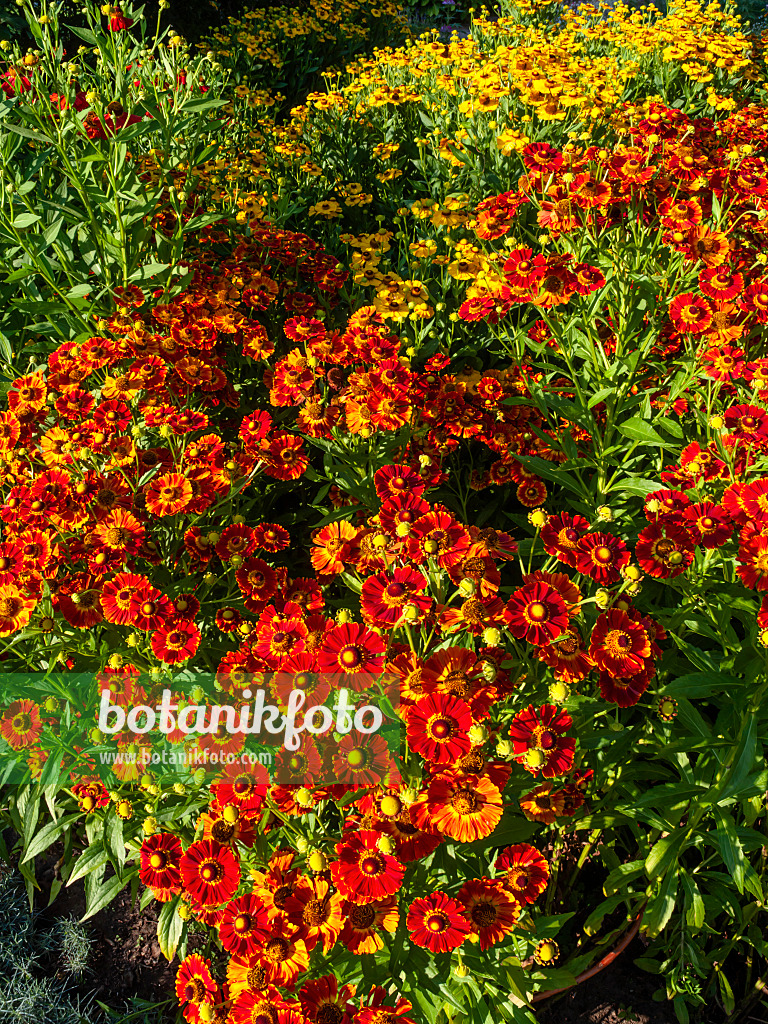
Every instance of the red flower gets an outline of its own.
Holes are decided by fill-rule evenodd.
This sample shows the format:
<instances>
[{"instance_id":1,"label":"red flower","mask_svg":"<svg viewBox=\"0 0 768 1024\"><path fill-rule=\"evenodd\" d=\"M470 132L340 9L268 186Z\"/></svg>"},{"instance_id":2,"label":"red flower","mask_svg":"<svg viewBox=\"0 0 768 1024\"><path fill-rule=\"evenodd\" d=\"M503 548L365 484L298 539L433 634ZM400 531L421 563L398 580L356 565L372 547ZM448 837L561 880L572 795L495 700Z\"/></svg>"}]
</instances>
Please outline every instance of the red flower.
<instances>
[{"instance_id":1,"label":"red flower","mask_svg":"<svg viewBox=\"0 0 768 1024\"><path fill-rule=\"evenodd\" d=\"M549 555L553 555L566 565L572 567L576 567L577 551L578 543L582 535L589 531L589 523L586 518L578 514L571 516L568 512L549 516L546 524L541 528L540 535L545 550Z\"/></svg>"},{"instance_id":2,"label":"red flower","mask_svg":"<svg viewBox=\"0 0 768 1024\"><path fill-rule=\"evenodd\" d=\"M426 809L429 824L435 829L458 842L472 842L490 835L501 819L503 811L503 802L499 788L485 776L460 776L452 777L445 776L434 779L428 790Z\"/></svg>"},{"instance_id":3,"label":"red flower","mask_svg":"<svg viewBox=\"0 0 768 1024\"><path fill-rule=\"evenodd\" d=\"M411 748L433 764L452 764L471 749L468 734L472 721L470 707L465 701L446 694L429 694L409 710L407 729L408 742Z\"/></svg>"},{"instance_id":4,"label":"red flower","mask_svg":"<svg viewBox=\"0 0 768 1024\"><path fill-rule=\"evenodd\" d=\"M501 941L511 932L520 914L521 905L502 884L500 880L480 879L476 878L466 881L456 897L463 906L464 912L471 924L473 933L479 937L480 950L484 950Z\"/></svg>"},{"instance_id":5,"label":"red flower","mask_svg":"<svg viewBox=\"0 0 768 1024\"><path fill-rule=\"evenodd\" d=\"M743 276L724 266L718 267L706 267L699 273L699 287L706 297L720 301L729 301L735 299L742 289L744 284Z\"/></svg>"},{"instance_id":6,"label":"red flower","mask_svg":"<svg viewBox=\"0 0 768 1024\"><path fill-rule=\"evenodd\" d=\"M344 569L344 562L348 560L351 552L351 546L358 533L357 529L349 523L341 521L329 524L315 532L312 537L313 547L311 554L312 566L318 574L326 575L341 573Z\"/></svg>"},{"instance_id":7,"label":"red flower","mask_svg":"<svg viewBox=\"0 0 768 1024\"><path fill-rule=\"evenodd\" d=\"M575 740L563 734L572 726L571 716L553 705L545 704L537 710L532 704L514 716L509 732L516 760L533 775L541 774L545 778L553 778L567 773L573 765Z\"/></svg>"},{"instance_id":8,"label":"red flower","mask_svg":"<svg viewBox=\"0 0 768 1024\"><path fill-rule=\"evenodd\" d=\"M344 624L333 628L325 634L323 645L317 653L318 666L321 672L328 673L336 682L345 677L358 677L360 686L364 684L364 677L380 673L383 669L386 644L382 638L364 625L352 624Z\"/></svg>"},{"instance_id":9,"label":"red flower","mask_svg":"<svg viewBox=\"0 0 768 1024\"><path fill-rule=\"evenodd\" d=\"M663 521L649 525L640 532L635 550L637 561L645 573L656 578L673 578L686 570L693 560L694 554L694 546L689 534L681 524Z\"/></svg>"},{"instance_id":10,"label":"red flower","mask_svg":"<svg viewBox=\"0 0 768 1024\"><path fill-rule=\"evenodd\" d=\"M504 616L512 635L538 645L543 645L555 639L568 630L569 618L567 607L560 593L549 584L539 582L528 584L514 592L505 606Z\"/></svg>"},{"instance_id":11,"label":"red flower","mask_svg":"<svg viewBox=\"0 0 768 1024\"><path fill-rule=\"evenodd\" d=\"M110 15L109 26L109 31L114 32L124 31L133 26L133 19L129 18L118 9L117 9Z\"/></svg>"},{"instance_id":12,"label":"red flower","mask_svg":"<svg viewBox=\"0 0 768 1024\"><path fill-rule=\"evenodd\" d=\"M689 506L683 513L684 524L695 544L707 549L712 549L722 546L731 536L733 532L733 527L728 521L725 511L721 506L708 501L704 501Z\"/></svg>"},{"instance_id":13,"label":"red flower","mask_svg":"<svg viewBox=\"0 0 768 1024\"><path fill-rule=\"evenodd\" d=\"M692 503L689 497L682 491L670 489L651 492L646 497L644 503L644 513L649 522L654 523L662 519L669 521L680 521L683 512Z\"/></svg>"},{"instance_id":14,"label":"red flower","mask_svg":"<svg viewBox=\"0 0 768 1024\"><path fill-rule=\"evenodd\" d=\"M423 593L427 587L427 581L421 572L409 567L396 567L390 572L382 572L368 578L363 585L361 595L361 609L364 617L370 625L391 629L396 626L402 617L405 606L412 605L419 609L421 615L427 612L432 599Z\"/></svg>"},{"instance_id":15,"label":"red flower","mask_svg":"<svg viewBox=\"0 0 768 1024\"><path fill-rule=\"evenodd\" d=\"M712 311L707 299L690 292L676 296L669 305L669 315L677 330L682 333L697 334L705 332L709 327L712 321Z\"/></svg>"},{"instance_id":16,"label":"red flower","mask_svg":"<svg viewBox=\"0 0 768 1024\"><path fill-rule=\"evenodd\" d=\"M590 577L602 585L616 583L620 578L620 571L630 561L630 553L623 541L607 533L598 532L581 537L578 542L575 557L576 566L579 572Z\"/></svg>"},{"instance_id":17,"label":"red flower","mask_svg":"<svg viewBox=\"0 0 768 1024\"><path fill-rule=\"evenodd\" d=\"M464 914L462 905L439 890L428 897L414 900L409 909L406 920L406 925L412 942L435 953L449 952L462 944L473 929Z\"/></svg>"},{"instance_id":18,"label":"red flower","mask_svg":"<svg viewBox=\"0 0 768 1024\"><path fill-rule=\"evenodd\" d=\"M186 957L182 962L177 972L175 988L177 998L181 1004L191 1003L197 1006L206 1003L213 1004L218 991L218 987L211 973L211 961L193 953Z\"/></svg>"},{"instance_id":19,"label":"red flower","mask_svg":"<svg viewBox=\"0 0 768 1024\"><path fill-rule=\"evenodd\" d=\"M406 870L395 857L381 852L377 845L381 836L380 832L361 830L353 833L335 847L339 859L329 865L334 886L351 902L360 905L365 905L392 895L401 888Z\"/></svg>"},{"instance_id":20,"label":"red flower","mask_svg":"<svg viewBox=\"0 0 768 1024\"><path fill-rule=\"evenodd\" d=\"M654 673L653 666L646 663L642 671L633 676L623 677L616 677L606 672L601 672L599 678L600 691L604 699L611 701L623 708L636 705L648 687L650 680Z\"/></svg>"},{"instance_id":21,"label":"red flower","mask_svg":"<svg viewBox=\"0 0 768 1024\"><path fill-rule=\"evenodd\" d=\"M737 573L746 587L760 591L768 591L768 537L763 535L754 535L743 541L740 545L737 555Z\"/></svg>"},{"instance_id":22,"label":"red flower","mask_svg":"<svg viewBox=\"0 0 768 1024\"><path fill-rule=\"evenodd\" d=\"M533 903L546 888L549 876L549 864L538 849L526 842L509 846L501 854L495 864L495 873L500 879L502 883L512 894L517 901L524 905Z\"/></svg>"},{"instance_id":23,"label":"red flower","mask_svg":"<svg viewBox=\"0 0 768 1024\"><path fill-rule=\"evenodd\" d=\"M192 844L181 858L180 867L184 888L191 894L195 901L206 907L218 906L231 900L240 882L240 868L237 860L229 847L220 844L212 840L200 840Z\"/></svg>"},{"instance_id":24,"label":"red flower","mask_svg":"<svg viewBox=\"0 0 768 1024\"><path fill-rule=\"evenodd\" d=\"M605 672L616 677L628 677L643 671L651 654L650 641L647 633L642 624L632 620L624 611L614 608L600 615L592 633L589 653L596 665Z\"/></svg>"},{"instance_id":25,"label":"red flower","mask_svg":"<svg viewBox=\"0 0 768 1024\"><path fill-rule=\"evenodd\" d=\"M407 556L417 564L423 564L433 558L441 568L448 568L463 558L470 543L469 533L450 514L444 511L437 510L427 514L416 521L406 541Z\"/></svg>"},{"instance_id":26,"label":"red flower","mask_svg":"<svg viewBox=\"0 0 768 1024\"><path fill-rule=\"evenodd\" d=\"M162 832L145 839L141 847L139 877L144 884L154 890L155 898L166 903L173 895L181 891L180 861L182 854L181 841L171 832Z\"/></svg>"},{"instance_id":27,"label":"red flower","mask_svg":"<svg viewBox=\"0 0 768 1024\"><path fill-rule=\"evenodd\" d=\"M189 619L173 616L151 635L151 648L156 657L165 664L172 665L186 661L195 654L200 644L201 634L196 624Z\"/></svg>"},{"instance_id":28,"label":"red flower","mask_svg":"<svg viewBox=\"0 0 768 1024\"><path fill-rule=\"evenodd\" d=\"M224 948L234 954L242 956L254 952L270 933L269 916L261 900L251 892L230 902L224 910L218 927L219 937Z\"/></svg>"},{"instance_id":29,"label":"red flower","mask_svg":"<svg viewBox=\"0 0 768 1024\"><path fill-rule=\"evenodd\" d=\"M705 374L715 380L730 382L742 378L746 371L745 353L743 349L733 347L728 345L709 349L702 354L701 363Z\"/></svg>"}]
</instances>

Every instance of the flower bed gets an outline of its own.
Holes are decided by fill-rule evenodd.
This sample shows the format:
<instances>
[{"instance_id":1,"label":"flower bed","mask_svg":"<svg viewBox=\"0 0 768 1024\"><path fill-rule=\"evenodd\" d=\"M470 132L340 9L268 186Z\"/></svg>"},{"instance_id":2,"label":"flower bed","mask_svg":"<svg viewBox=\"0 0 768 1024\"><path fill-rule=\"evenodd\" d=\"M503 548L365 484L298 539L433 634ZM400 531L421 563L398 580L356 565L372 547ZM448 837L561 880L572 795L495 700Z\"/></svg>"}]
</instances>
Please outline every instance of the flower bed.
<instances>
[{"instance_id":1,"label":"flower bed","mask_svg":"<svg viewBox=\"0 0 768 1024\"><path fill-rule=\"evenodd\" d=\"M19 836L12 850L32 894L36 858L60 841L63 853L51 895L84 877L87 918L125 892L159 904L158 946L179 964L175 992L185 1020L261 1024L528 1021L547 995L570 987L639 929L648 946L642 959L683 1022L717 1002L727 1017L759 1000L764 960L765 716L768 566L768 406L765 91L758 49L735 17L689 3L668 14L522 4L447 44L427 36L365 57L283 118L262 74L273 28L260 12L203 57L148 35L135 10L92 12L79 61L64 64L54 7L33 24L40 52L13 56L4 74L1 343L7 378L0 418L0 611L3 819ZM279 22L282 45L308 27L322 43L317 23Z\"/></svg>"}]
</instances>

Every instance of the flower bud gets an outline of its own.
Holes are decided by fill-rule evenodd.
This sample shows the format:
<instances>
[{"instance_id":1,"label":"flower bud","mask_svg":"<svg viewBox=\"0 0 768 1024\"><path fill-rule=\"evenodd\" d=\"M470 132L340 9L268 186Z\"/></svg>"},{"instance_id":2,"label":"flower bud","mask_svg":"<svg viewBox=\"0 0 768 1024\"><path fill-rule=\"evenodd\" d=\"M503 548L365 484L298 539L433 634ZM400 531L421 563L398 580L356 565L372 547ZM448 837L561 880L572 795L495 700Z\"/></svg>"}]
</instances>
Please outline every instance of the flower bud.
<instances>
[{"instance_id":1,"label":"flower bud","mask_svg":"<svg viewBox=\"0 0 768 1024\"><path fill-rule=\"evenodd\" d=\"M500 630L495 627L488 627L483 631L482 638L485 644L493 647L498 646L501 640L501 635Z\"/></svg>"},{"instance_id":2,"label":"flower bud","mask_svg":"<svg viewBox=\"0 0 768 1024\"><path fill-rule=\"evenodd\" d=\"M595 602L598 609L603 610L607 609L610 605L611 597L610 593L606 589L600 588L596 591L595 598Z\"/></svg>"},{"instance_id":3,"label":"flower bud","mask_svg":"<svg viewBox=\"0 0 768 1024\"><path fill-rule=\"evenodd\" d=\"M307 863L311 871L316 873L320 873L326 870L328 862L326 857L321 851L316 849L309 855Z\"/></svg>"},{"instance_id":4,"label":"flower bud","mask_svg":"<svg viewBox=\"0 0 768 1024\"><path fill-rule=\"evenodd\" d=\"M548 520L548 515L543 508L538 508L528 514L528 520L537 530L545 526Z\"/></svg>"},{"instance_id":5,"label":"flower bud","mask_svg":"<svg viewBox=\"0 0 768 1024\"><path fill-rule=\"evenodd\" d=\"M470 728L468 732L468 737L472 746L482 746L487 740L489 735L487 727L479 723L475 723Z\"/></svg>"},{"instance_id":6,"label":"flower bud","mask_svg":"<svg viewBox=\"0 0 768 1024\"><path fill-rule=\"evenodd\" d=\"M306 787L301 787L295 794L295 801L298 806L304 808L310 808L313 804L313 799L311 790Z\"/></svg>"},{"instance_id":7,"label":"flower bud","mask_svg":"<svg viewBox=\"0 0 768 1024\"><path fill-rule=\"evenodd\" d=\"M394 854L396 848L396 844L393 838L387 835L382 835L377 842L377 849L386 856L390 856Z\"/></svg>"}]
</instances>

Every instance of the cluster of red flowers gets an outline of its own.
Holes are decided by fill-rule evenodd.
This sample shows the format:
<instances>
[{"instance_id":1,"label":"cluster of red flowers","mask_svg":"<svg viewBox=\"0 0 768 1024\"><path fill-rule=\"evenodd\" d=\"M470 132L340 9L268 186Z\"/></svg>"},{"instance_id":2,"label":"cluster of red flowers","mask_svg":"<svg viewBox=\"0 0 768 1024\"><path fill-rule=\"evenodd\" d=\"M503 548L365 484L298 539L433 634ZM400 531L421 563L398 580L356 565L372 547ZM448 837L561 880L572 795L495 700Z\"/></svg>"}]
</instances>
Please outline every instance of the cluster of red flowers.
<instances>
[{"instance_id":1,"label":"cluster of red flowers","mask_svg":"<svg viewBox=\"0 0 768 1024\"><path fill-rule=\"evenodd\" d=\"M674 355L687 343L697 344L704 372L717 380L731 381L742 373L747 343L768 321L768 277L762 257L768 240L764 224L768 209L768 163L758 151L765 134L765 109L751 106L718 123L651 103L648 115L629 131L631 145L619 144L607 151L595 145L582 150L570 145L561 151L544 142L528 144L521 153L525 171L516 190L478 204L474 231L480 239L493 241L510 232L519 208L535 203L537 221L551 241L581 238L587 228L593 238L636 225L645 231L657 229L661 246L681 255L688 282L677 294L657 296L668 316L661 328L655 354ZM496 323L517 304L528 303L545 310L603 287L603 272L587 263L576 263L570 254L543 256L523 247L510 253L503 264L503 280L486 295L468 299L458 311L462 320ZM599 331L612 321L607 308L599 311L594 326ZM705 225L715 209L721 211L716 229ZM601 336L602 345L611 346L616 339Z\"/></svg>"},{"instance_id":2,"label":"cluster of red flowers","mask_svg":"<svg viewBox=\"0 0 768 1024\"><path fill-rule=\"evenodd\" d=\"M185 958L177 971L176 993L187 1021L248 1024L255 1019L297 1024L339 1019L354 1024L372 1024L385 1018L412 1023L410 1002L377 988L359 997L354 985L340 986L333 974L305 982L313 949L330 955L337 943L358 957L384 948L384 935L396 931L402 913L398 901L408 864L434 850L434 837L410 826L406 807L395 793L366 794L331 863L316 853L303 871L291 849L276 849L264 870L244 871L237 844L248 850L255 841L254 827L262 812L265 788L233 773L212 788L213 801L204 816L204 836L185 849L173 832L159 832L144 841L141 850L140 878L161 903L180 896L185 912L215 929L229 958L225 979L216 980L210 960L193 953ZM454 898L441 891L409 901L403 911L411 942L436 954L453 950L470 940L486 949L508 937L522 912L543 893L549 878L549 863L533 845L521 842L505 848L496 859L492 876L466 880Z\"/></svg>"}]
</instances>

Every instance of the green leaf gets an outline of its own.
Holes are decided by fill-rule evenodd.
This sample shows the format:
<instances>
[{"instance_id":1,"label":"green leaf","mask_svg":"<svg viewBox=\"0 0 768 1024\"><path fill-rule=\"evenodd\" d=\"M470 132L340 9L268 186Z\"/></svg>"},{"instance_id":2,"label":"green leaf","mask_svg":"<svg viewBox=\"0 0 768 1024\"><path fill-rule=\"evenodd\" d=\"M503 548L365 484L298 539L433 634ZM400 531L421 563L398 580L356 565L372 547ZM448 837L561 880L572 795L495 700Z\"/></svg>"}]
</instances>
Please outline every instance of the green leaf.
<instances>
[{"instance_id":1,"label":"green leaf","mask_svg":"<svg viewBox=\"0 0 768 1024\"><path fill-rule=\"evenodd\" d=\"M66 28L76 36L92 47L96 47L98 44L98 40L92 31L86 28L71 26L66 26Z\"/></svg>"},{"instance_id":2,"label":"green leaf","mask_svg":"<svg viewBox=\"0 0 768 1024\"><path fill-rule=\"evenodd\" d=\"M743 785L754 766L757 746L757 717L751 714L744 728L736 751L734 756L730 773L726 784L720 794L721 800L731 796L738 796Z\"/></svg>"},{"instance_id":3,"label":"green leaf","mask_svg":"<svg viewBox=\"0 0 768 1024\"><path fill-rule=\"evenodd\" d=\"M662 447L667 446L661 436L645 420L640 417L633 417L633 418L617 425L616 426L620 433L631 440L642 442L642 443Z\"/></svg>"},{"instance_id":4,"label":"green leaf","mask_svg":"<svg viewBox=\"0 0 768 1024\"><path fill-rule=\"evenodd\" d=\"M71 288L66 294L67 298L80 298L88 296L93 290L92 285L86 283L82 283Z\"/></svg>"},{"instance_id":5,"label":"green leaf","mask_svg":"<svg viewBox=\"0 0 768 1024\"><path fill-rule=\"evenodd\" d=\"M123 820L112 810L105 823L105 838L109 848L113 855L118 866L122 868L125 863L126 856L123 824Z\"/></svg>"},{"instance_id":6,"label":"green leaf","mask_svg":"<svg viewBox=\"0 0 768 1024\"><path fill-rule=\"evenodd\" d=\"M221 107L226 105L228 101L224 99L210 98L199 98L186 101L180 106L179 112L184 113L200 113L210 109Z\"/></svg>"},{"instance_id":7,"label":"green leaf","mask_svg":"<svg viewBox=\"0 0 768 1024\"><path fill-rule=\"evenodd\" d=\"M25 212L16 217L12 222L14 227L18 229L27 229L41 220L40 216L29 212Z\"/></svg>"},{"instance_id":8,"label":"green leaf","mask_svg":"<svg viewBox=\"0 0 768 1024\"><path fill-rule=\"evenodd\" d=\"M732 876L740 894L744 894L744 883L745 861L743 848L736 832L735 824L731 815L716 805L714 812L718 827L716 833L710 834L719 850L724 863Z\"/></svg>"},{"instance_id":9,"label":"green leaf","mask_svg":"<svg viewBox=\"0 0 768 1024\"><path fill-rule=\"evenodd\" d=\"M686 871L681 871L681 879L686 899L686 923L693 931L699 931L703 925L705 918L705 906L700 891L696 882Z\"/></svg>"},{"instance_id":10,"label":"green leaf","mask_svg":"<svg viewBox=\"0 0 768 1024\"><path fill-rule=\"evenodd\" d=\"M70 885L79 878L87 874L91 873L104 866L108 860L108 854L104 847L99 844L95 844L88 847L80 856L75 863L72 873L66 884Z\"/></svg>"},{"instance_id":11,"label":"green leaf","mask_svg":"<svg viewBox=\"0 0 768 1024\"><path fill-rule=\"evenodd\" d=\"M178 915L177 908L180 899L176 897L171 901L164 904L159 916L157 930L158 943L163 954L168 961L172 961L186 924Z\"/></svg>"},{"instance_id":12,"label":"green leaf","mask_svg":"<svg viewBox=\"0 0 768 1024\"><path fill-rule=\"evenodd\" d=\"M659 894L651 901L646 909L643 920L642 928L651 938L655 938L666 927L675 909L675 901L678 885L678 877L675 871L670 871L662 884Z\"/></svg>"},{"instance_id":13,"label":"green leaf","mask_svg":"<svg viewBox=\"0 0 768 1024\"><path fill-rule=\"evenodd\" d=\"M31 130L18 125L14 125L7 123L3 126L6 127L11 131L21 136L53 146L54 144L52 139L42 133Z\"/></svg>"},{"instance_id":14,"label":"green leaf","mask_svg":"<svg viewBox=\"0 0 768 1024\"><path fill-rule=\"evenodd\" d=\"M658 878L665 874L676 860L685 839L687 830L683 828L678 828L656 842L645 860L645 871L650 879Z\"/></svg>"},{"instance_id":15,"label":"green leaf","mask_svg":"<svg viewBox=\"0 0 768 1024\"><path fill-rule=\"evenodd\" d=\"M24 851L21 863L25 863L49 848L74 821L81 817L81 813L77 812L66 816L57 821L49 823L36 833Z\"/></svg>"},{"instance_id":16,"label":"green leaf","mask_svg":"<svg viewBox=\"0 0 768 1024\"><path fill-rule=\"evenodd\" d=\"M740 681L736 677L723 673L700 672L684 674L666 684L663 690L663 694L675 697L683 696L688 697L703 697L715 693L728 694L733 692L733 687L739 685Z\"/></svg>"},{"instance_id":17,"label":"green leaf","mask_svg":"<svg viewBox=\"0 0 768 1024\"><path fill-rule=\"evenodd\" d=\"M122 880L117 876L113 876L104 883L87 903L86 912L79 921L83 922L93 916L109 904L128 883L130 880L130 876Z\"/></svg>"}]
</instances>

